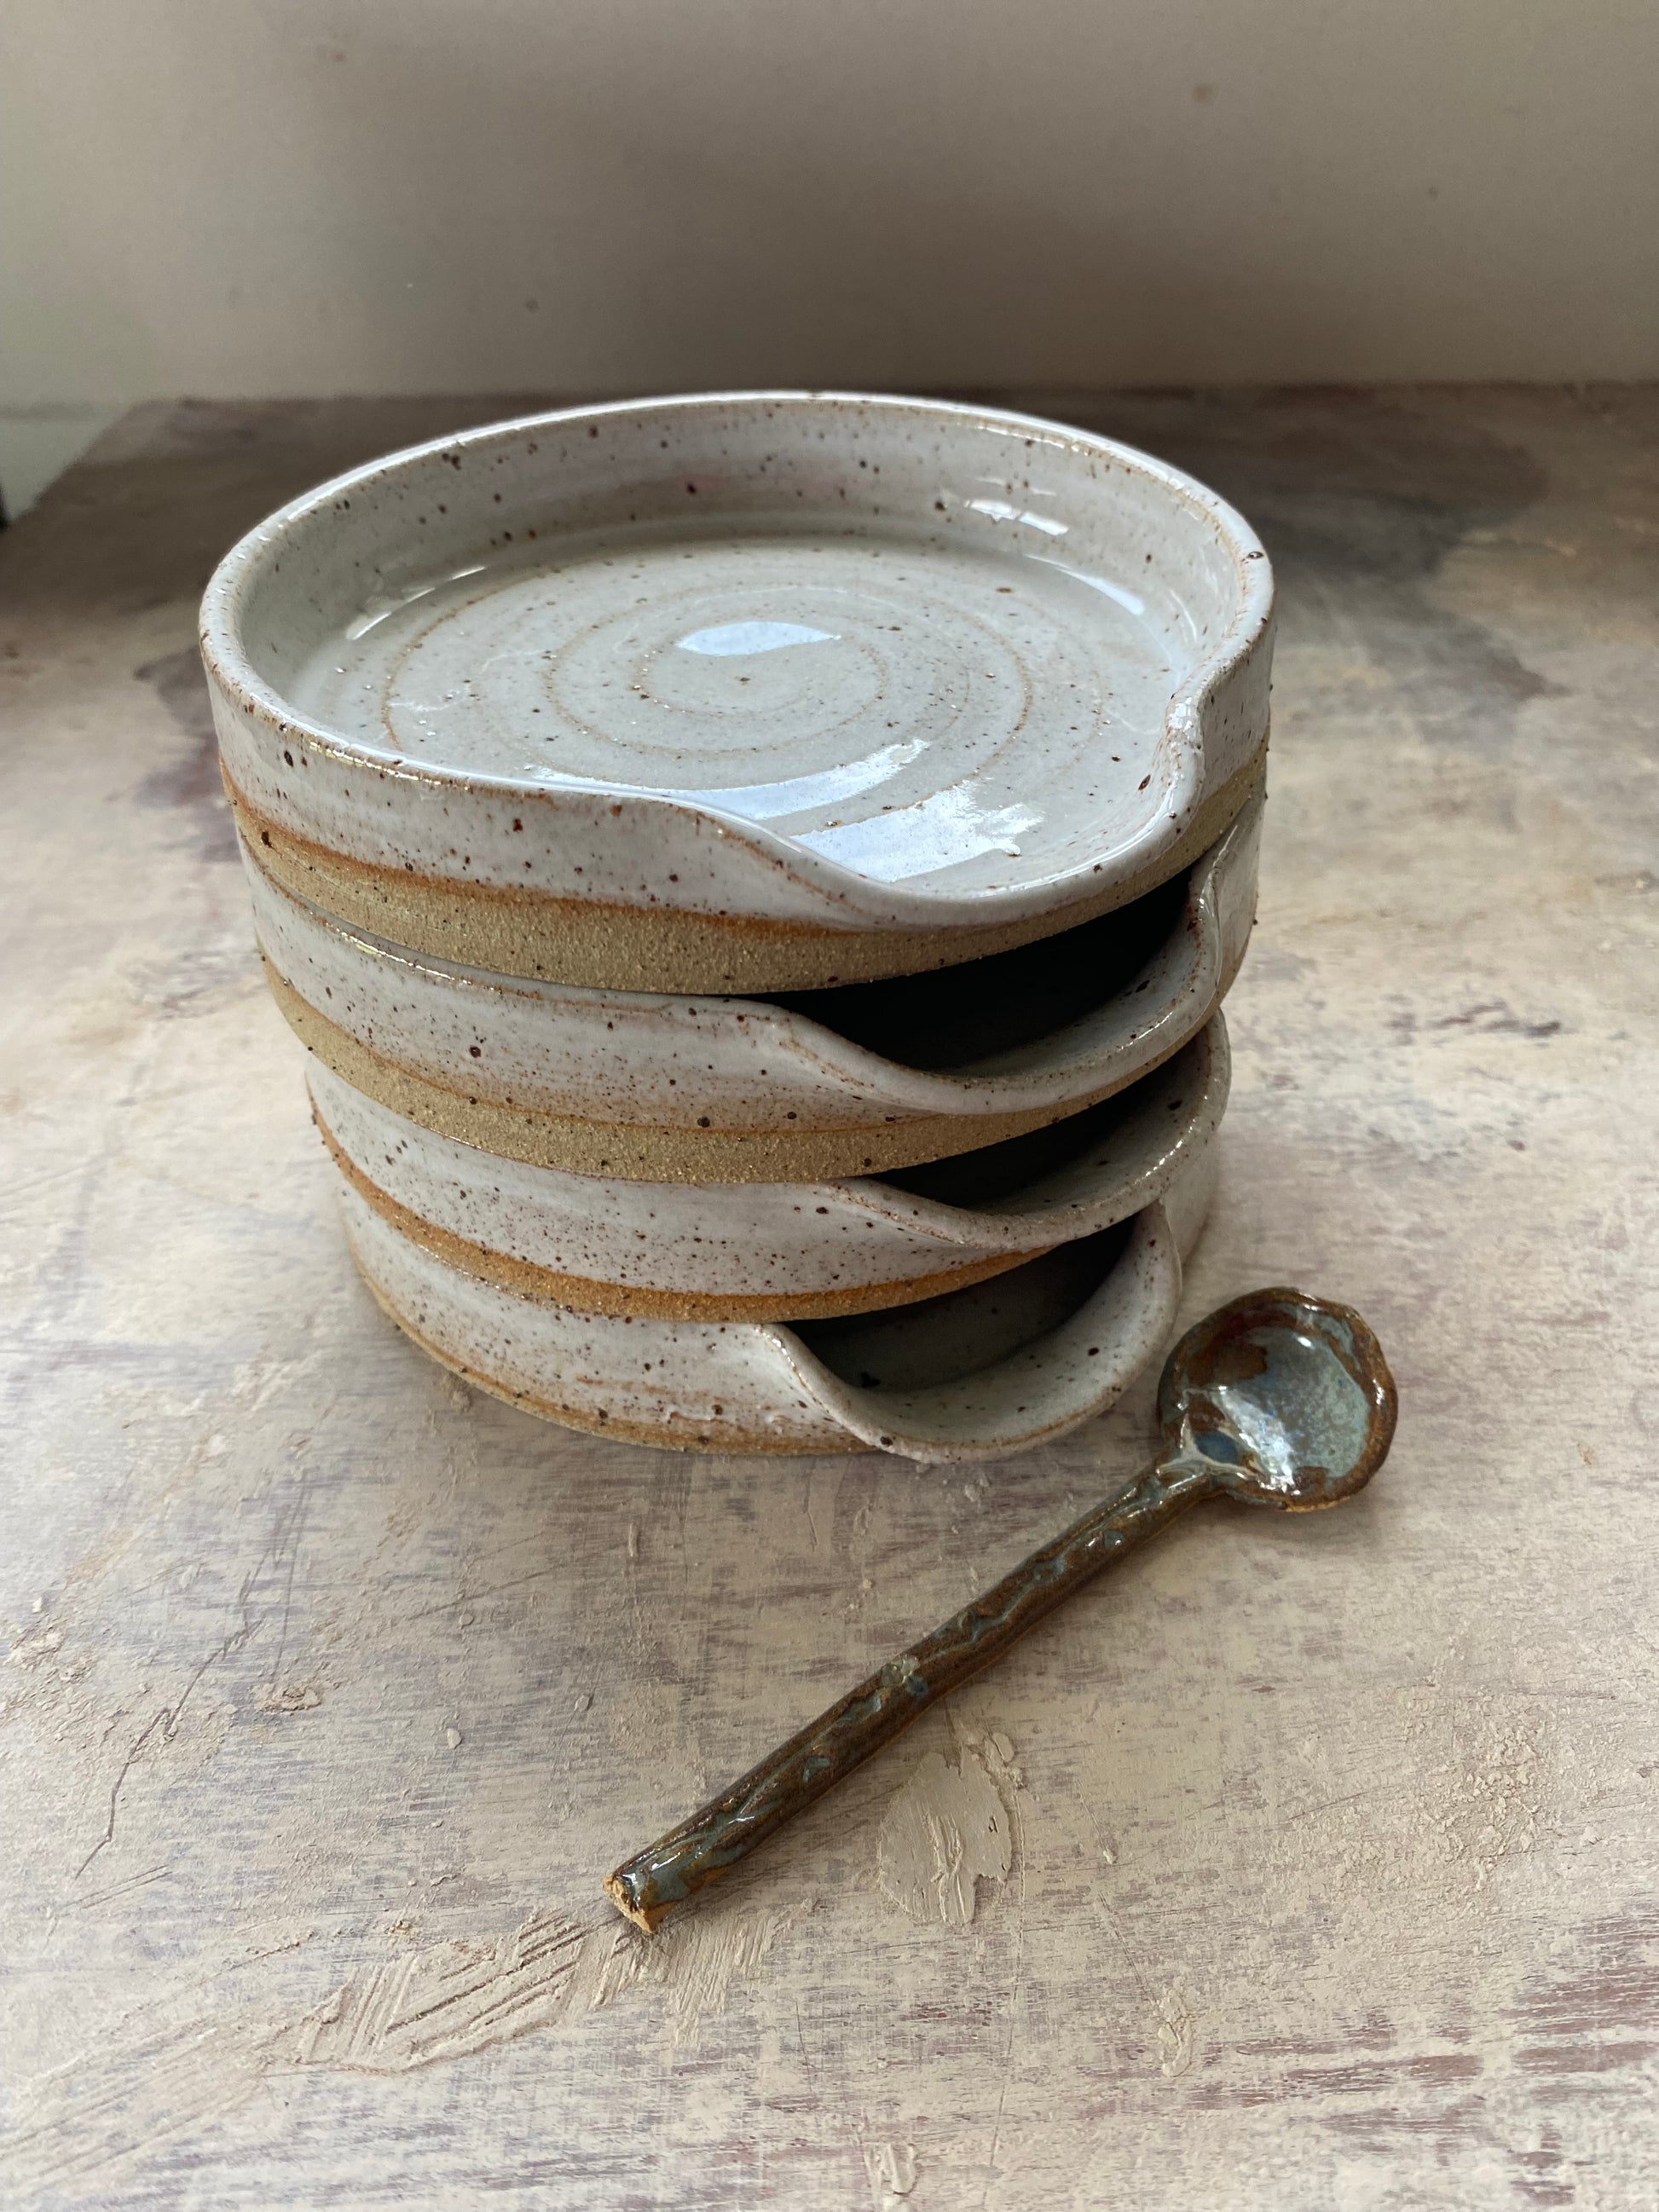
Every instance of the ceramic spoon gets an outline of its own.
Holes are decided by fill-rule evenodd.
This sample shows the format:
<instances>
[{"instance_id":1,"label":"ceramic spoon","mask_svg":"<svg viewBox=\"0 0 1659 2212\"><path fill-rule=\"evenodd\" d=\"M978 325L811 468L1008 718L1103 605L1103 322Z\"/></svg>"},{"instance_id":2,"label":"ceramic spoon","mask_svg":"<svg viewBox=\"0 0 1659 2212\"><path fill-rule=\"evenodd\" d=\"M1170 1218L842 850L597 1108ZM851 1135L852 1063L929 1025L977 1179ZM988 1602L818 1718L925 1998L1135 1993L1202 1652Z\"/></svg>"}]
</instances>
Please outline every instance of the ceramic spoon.
<instances>
[{"instance_id":1,"label":"ceramic spoon","mask_svg":"<svg viewBox=\"0 0 1659 2212\"><path fill-rule=\"evenodd\" d=\"M1260 1290L1219 1309L1184 1335L1164 1367L1158 1397L1162 1445L1155 1462L1127 1489L1095 1509L951 1619L865 1680L720 1796L611 1874L604 1887L622 1913L648 1933L902 1730L937 1699L1001 1656L1024 1632L1109 1565L1196 1502L1219 1496L1296 1512L1335 1505L1362 1488L1386 1455L1396 1421L1396 1389L1375 1335L1355 1311L1291 1289Z\"/></svg>"}]
</instances>

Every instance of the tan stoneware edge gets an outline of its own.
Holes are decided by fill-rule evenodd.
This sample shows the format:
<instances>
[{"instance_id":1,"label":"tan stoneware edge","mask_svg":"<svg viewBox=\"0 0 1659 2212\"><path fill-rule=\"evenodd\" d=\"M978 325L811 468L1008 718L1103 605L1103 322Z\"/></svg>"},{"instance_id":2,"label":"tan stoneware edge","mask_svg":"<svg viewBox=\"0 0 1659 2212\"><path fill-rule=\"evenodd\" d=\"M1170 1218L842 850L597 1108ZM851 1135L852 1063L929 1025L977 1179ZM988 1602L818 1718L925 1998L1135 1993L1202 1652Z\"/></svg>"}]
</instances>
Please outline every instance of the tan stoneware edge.
<instances>
[{"instance_id":1,"label":"tan stoneware edge","mask_svg":"<svg viewBox=\"0 0 1659 2212\"><path fill-rule=\"evenodd\" d=\"M820 1318L915 1303L987 1279L1040 1255L1048 1245L997 1254L909 1279L814 1293L716 1294L620 1285L556 1271L490 1249L422 1218L387 1194L351 1159L332 1133L313 1098L312 1117L337 1170L369 1206L398 1231L456 1269L490 1280L521 1297L601 1314L640 1316L662 1319L762 1321Z\"/></svg>"},{"instance_id":2,"label":"tan stoneware edge","mask_svg":"<svg viewBox=\"0 0 1659 2212\"><path fill-rule=\"evenodd\" d=\"M436 1345L372 1277L352 1246L363 1280L378 1306L417 1348L471 1387L516 1409L566 1428L619 1442L675 1451L695 1450L744 1455L799 1455L842 1454L860 1449L860 1441L826 1423L822 1440L810 1441L793 1437L781 1440L771 1429L757 1430L735 1424L702 1419L694 1428L635 1420L596 1413L514 1389L463 1361Z\"/></svg>"},{"instance_id":3,"label":"tan stoneware edge","mask_svg":"<svg viewBox=\"0 0 1659 2212\"><path fill-rule=\"evenodd\" d=\"M672 1449L819 1453L872 1447L917 1460L946 1462L1004 1457L1090 1419L1112 1403L1158 1351L1178 1310L1184 1256L1200 1231L1214 1182L1214 1151L1209 1147L1165 1194L1131 1218L1127 1243L1079 1307L1039 1337L1004 1352L986 1345L986 1364L953 1381L885 1389L846 1381L786 1323L702 1323L574 1313L459 1273L370 1206L349 1182L339 1191L347 1238L360 1270L387 1315L444 1365L506 1401L567 1425ZM966 1313L960 1325L972 1332L982 1322Z\"/></svg>"},{"instance_id":4,"label":"tan stoneware edge","mask_svg":"<svg viewBox=\"0 0 1659 2212\"><path fill-rule=\"evenodd\" d=\"M1116 1093L1153 1070L1205 1024L1234 976L1249 939L1261 800L1255 799L1188 877L1182 915L1137 986L1120 988L1086 1018L1093 1029L1062 1025L1008 1069L989 1061L983 1074L920 1072L844 1039L799 1010L743 999L638 998L447 968L353 933L275 883L245 845L273 997L304 1043L349 1088L434 1133L473 1150L580 1176L683 1184L838 1181L948 1157L1043 1127ZM671 1071L690 1073L706 1059L701 1097L677 1091Z\"/></svg>"},{"instance_id":5,"label":"tan stoneware edge","mask_svg":"<svg viewBox=\"0 0 1659 2212\"><path fill-rule=\"evenodd\" d=\"M1016 1112L918 1116L908 1123L786 1132L667 1128L564 1118L462 1097L386 1061L307 1003L266 961L265 975L276 1005L301 1042L344 1080L401 1115L457 1141L518 1160L578 1174L680 1182L795 1182L830 1181L921 1164L994 1144L1050 1124L1114 1095L1159 1067L1189 1040L1202 1021L1117 1080L1062 1102ZM1202 1016L1206 1021L1235 979L1235 962Z\"/></svg>"},{"instance_id":6,"label":"tan stoneware edge","mask_svg":"<svg viewBox=\"0 0 1659 2212\"><path fill-rule=\"evenodd\" d=\"M1133 902L1191 866L1237 819L1265 774L1266 740L1254 757L1201 802L1182 836L1139 872L1060 909L991 925L919 932L828 930L807 923L607 904L392 870L312 842L260 812L221 767L232 811L244 838L276 882L325 913L409 950L495 973L595 988L684 994L757 994L826 987L921 973L1000 952L1057 933Z\"/></svg>"}]
</instances>

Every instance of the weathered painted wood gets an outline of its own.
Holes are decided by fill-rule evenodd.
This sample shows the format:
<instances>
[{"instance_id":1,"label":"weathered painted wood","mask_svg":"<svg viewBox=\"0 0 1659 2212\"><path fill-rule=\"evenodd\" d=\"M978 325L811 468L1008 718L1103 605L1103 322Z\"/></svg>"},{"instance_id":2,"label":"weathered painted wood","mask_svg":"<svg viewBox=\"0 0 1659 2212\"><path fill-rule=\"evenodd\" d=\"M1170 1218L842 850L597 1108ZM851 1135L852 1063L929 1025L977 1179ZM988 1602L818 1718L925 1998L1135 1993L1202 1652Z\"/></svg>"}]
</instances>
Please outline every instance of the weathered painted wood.
<instances>
[{"instance_id":1,"label":"weathered painted wood","mask_svg":"<svg viewBox=\"0 0 1659 2212\"><path fill-rule=\"evenodd\" d=\"M1356 1304L1378 1328L1402 1393L1395 1454L1364 1497L1328 1518L1195 1522L1060 1612L657 1938L624 1929L598 1888L605 1871L1142 1462L1152 1378L1097 1427L971 1478L867 1456L773 1464L604 1446L467 1396L384 1322L348 1265L290 1038L262 991L191 650L194 599L217 553L276 500L353 459L505 408L420 402L144 410L0 541L0 704L7 770L0 1285L7 1395L0 1508L0 1881L6 1894L0 2198L30 2209L368 2206L1127 2208L1646 2205L1659 2156L1655 1683L1659 843L1659 395L1503 392L1104 400L1018 394L1167 453L1241 504L1275 554L1284 606L1260 926L1230 1013L1237 1066L1218 1210L1188 1285L1189 1316L1253 1284L1291 1279Z\"/></svg>"}]
</instances>

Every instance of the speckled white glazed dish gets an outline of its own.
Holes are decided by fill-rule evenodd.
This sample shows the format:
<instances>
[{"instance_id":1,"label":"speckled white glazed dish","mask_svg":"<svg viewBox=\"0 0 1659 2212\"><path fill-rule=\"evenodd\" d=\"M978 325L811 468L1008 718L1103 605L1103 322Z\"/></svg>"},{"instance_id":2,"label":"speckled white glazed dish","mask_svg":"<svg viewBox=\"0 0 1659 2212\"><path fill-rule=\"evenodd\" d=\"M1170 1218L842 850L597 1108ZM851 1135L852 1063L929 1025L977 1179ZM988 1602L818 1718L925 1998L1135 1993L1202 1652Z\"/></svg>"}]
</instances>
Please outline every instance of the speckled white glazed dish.
<instances>
[{"instance_id":1,"label":"speckled white glazed dish","mask_svg":"<svg viewBox=\"0 0 1659 2212\"><path fill-rule=\"evenodd\" d=\"M1261 804L1258 797L1188 876L1146 896L1133 911L958 970L800 997L790 1003L613 993L495 976L409 954L330 919L252 865L256 925L276 1000L306 1044L354 1087L429 1129L488 1152L583 1175L699 1182L820 1181L884 1170L968 1151L1062 1117L1124 1088L1168 1058L1206 1024L1243 960L1254 913Z\"/></svg>"},{"instance_id":2,"label":"speckled white glazed dish","mask_svg":"<svg viewBox=\"0 0 1659 2212\"><path fill-rule=\"evenodd\" d=\"M1118 1226L1065 1244L994 1279L896 1310L795 1323L694 1322L586 1314L532 1298L453 1267L372 1206L349 1182L340 1190L347 1231L360 1269L384 1309L423 1347L471 1382L527 1410L568 1425L653 1446L732 1452L830 1452L871 1447L923 1461L1001 1458L1078 1425L1109 1407L1166 1342L1177 1313L1183 1256L1197 1238L1214 1182L1214 1147L1206 1147L1176 1175L1163 1197Z\"/></svg>"},{"instance_id":3,"label":"speckled white glazed dish","mask_svg":"<svg viewBox=\"0 0 1659 2212\"><path fill-rule=\"evenodd\" d=\"M809 1184L684 1185L586 1177L501 1158L435 1134L362 1095L319 1063L309 1078L316 1121L337 1167L360 1196L406 1236L459 1270L525 1295L588 1312L702 1320L805 1319L913 1303L1003 1272L1057 1244L1095 1234L1159 1199L1210 1141L1224 1108L1231 1071L1224 1018L1219 1014L1163 1068L1113 1099L1067 1120L992 1147L880 1179Z\"/></svg>"},{"instance_id":4,"label":"speckled white glazed dish","mask_svg":"<svg viewBox=\"0 0 1659 2212\"><path fill-rule=\"evenodd\" d=\"M1245 803L1267 741L1273 583L1262 548L1234 510L1179 471L1105 439L1016 414L921 400L787 392L631 402L514 422L398 454L337 479L270 517L226 557L205 595L202 635L227 780L240 824L275 875L315 905L390 942L494 972L609 988L690 993L798 989L920 971L1000 951L1121 906L1192 862Z\"/></svg>"}]
</instances>

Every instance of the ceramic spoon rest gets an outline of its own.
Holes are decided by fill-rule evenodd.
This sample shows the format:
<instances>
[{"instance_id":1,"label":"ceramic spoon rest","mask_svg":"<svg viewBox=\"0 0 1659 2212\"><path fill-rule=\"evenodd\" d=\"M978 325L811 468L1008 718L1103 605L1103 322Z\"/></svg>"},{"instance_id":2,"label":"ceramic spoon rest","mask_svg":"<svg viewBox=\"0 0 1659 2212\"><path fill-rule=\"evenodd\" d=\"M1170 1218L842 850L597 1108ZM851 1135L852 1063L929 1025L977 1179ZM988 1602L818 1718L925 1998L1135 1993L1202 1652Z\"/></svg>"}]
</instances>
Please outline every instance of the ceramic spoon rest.
<instances>
[{"instance_id":1,"label":"ceramic spoon rest","mask_svg":"<svg viewBox=\"0 0 1659 2212\"><path fill-rule=\"evenodd\" d=\"M650 1445L730 1452L834 1452L871 1447L928 1462L999 1458L1074 1426L1108 1407L1165 1343L1178 1310L1183 1255L1197 1238L1214 1182L1214 1148L1207 1147L1177 1175L1164 1195L1127 1221L1052 1250L988 1281L884 1312L788 1324L676 1321L588 1314L532 1299L453 1268L368 1204L348 1182L340 1192L349 1238L360 1268L382 1307L424 1348L471 1382L526 1410L568 1425Z\"/></svg>"},{"instance_id":2,"label":"ceramic spoon rest","mask_svg":"<svg viewBox=\"0 0 1659 2212\"><path fill-rule=\"evenodd\" d=\"M1122 905L1188 866L1226 828L1257 778L1267 738L1272 584L1262 548L1237 514L1181 471L1108 440L1016 414L915 399L765 392L627 403L505 423L392 456L328 483L272 515L227 556L205 595L202 635L228 784L241 828L291 891L383 940L487 971L605 988L690 993L789 990L919 971L1005 949Z\"/></svg>"},{"instance_id":3,"label":"ceramic spoon rest","mask_svg":"<svg viewBox=\"0 0 1659 2212\"><path fill-rule=\"evenodd\" d=\"M256 924L277 1003L305 1042L352 1086L441 1135L503 1157L588 1176L701 1182L821 1181L892 1169L981 1146L1070 1114L1125 1087L1165 1060L1207 1022L1242 960L1254 913L1261 807L1258 797L1186 879L1165 934L1136 973L1124 974L1106 947L1090 945L1096 988L1080 992L1085 1009L1037 1037L1022 1037L1016 1022L1026 1006L1066 1008L1082 957L1064 937L1005 956L1020 973L982 991L981 1012L961 1001L958 1065L917 1066L893 1059L832 1028L836 994L789 1004L612 993L495 977L402 952L326 917L252 866ZM890 1005L872 1012L860 988L849 1018L896 1044L902 1033ZM920 1050L937 1051L940 1033L925 1003L936 978L917 978L915 1023ZM802 1010L823 1000L825 1020Z\"/></svg>"},{"instance_id":4,"label":"ceramic spoon rest","mask_svg":"<svg viewBox=\"0 0 1659 2212\"><path fill-rule=\"evenodd\" d=\"M398 1115L315 1063L310 1079L315 1119L338 1168L368 1206L450 1266L524 1295L591 1312L720 1320L798 1319L886 1307L927 1297L1015 1267L1044 1249L1108 1228L1158 1199L1209 1141L1226 1104L1229 1060L1224 1018L1219 1014L1157 1073L1084 1113L990 1147L878 1179L807 1184L691 1185L584 1177L479 1152Z\"/></svg>"}]
</instances>

